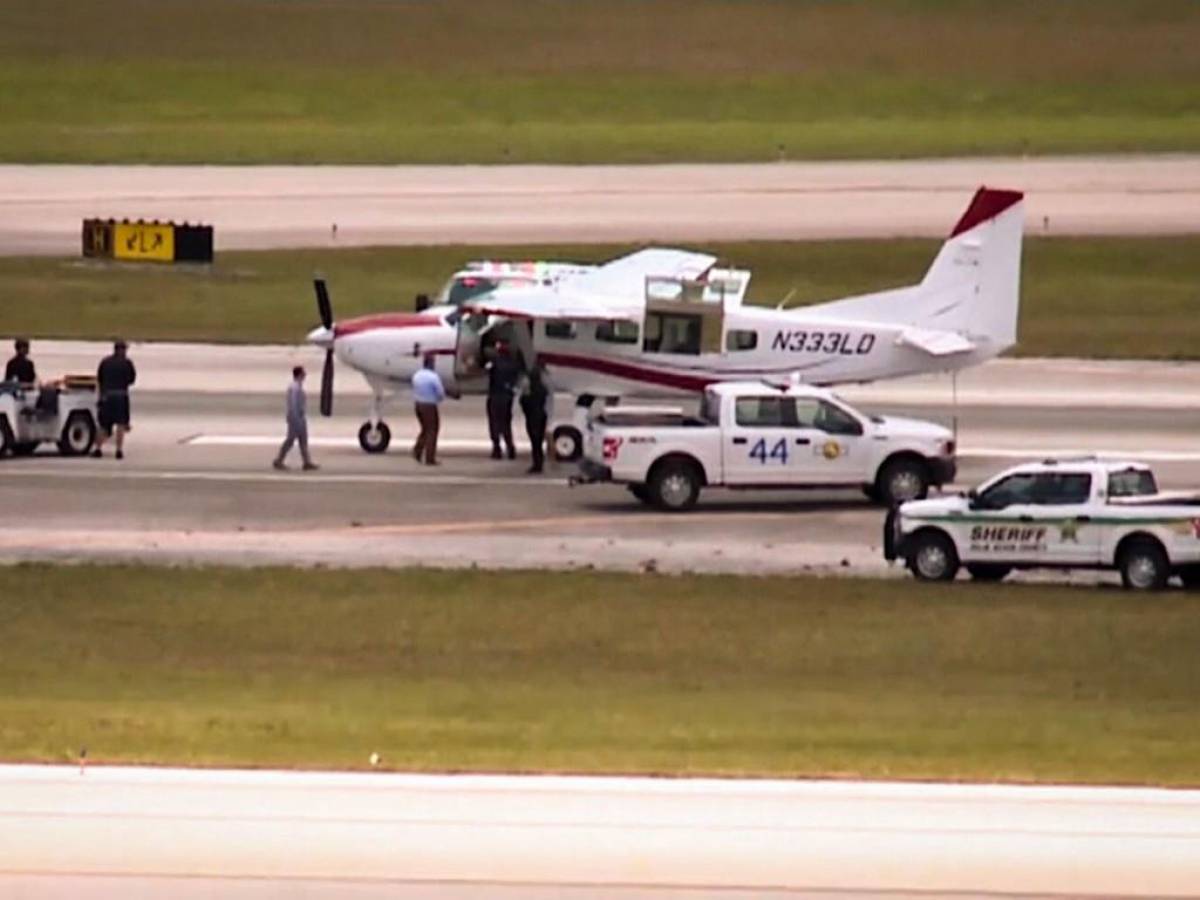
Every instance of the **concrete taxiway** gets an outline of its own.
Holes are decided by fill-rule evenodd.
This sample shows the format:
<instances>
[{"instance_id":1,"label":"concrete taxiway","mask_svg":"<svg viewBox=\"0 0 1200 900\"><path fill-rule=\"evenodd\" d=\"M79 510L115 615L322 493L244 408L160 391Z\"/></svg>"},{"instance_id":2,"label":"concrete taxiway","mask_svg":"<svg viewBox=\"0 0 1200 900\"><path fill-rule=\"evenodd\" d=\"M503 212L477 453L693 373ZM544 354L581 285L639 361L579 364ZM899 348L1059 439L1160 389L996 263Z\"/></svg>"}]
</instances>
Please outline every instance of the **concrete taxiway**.
<instances>
[{"instance_id":1,"label":"concrete taxiway","mask_svg":"<svg viewBox=\"0 0 1200 900\"><path fill-rule=\"evenodd\" d=\"M185 896L291 896L514 897L514 890L533 897L872 896L1196 897L1200 884L1200 792L1145 789L563 777L445 776L144 769L0 766L0 885L8 896L48 896L139 897L186 884Z\"/></svg>"},{"instance_id":2,"label":"concrete taxiway","mask_svg":"<svg viewBox=\"0 0 1200 900\"><path fill-rule=\"evenodd\" d=\"M392 408L393 450L379 457L362 453L355 438L365 405L363 383L353 372L339 370L336 415L326 420L313 413L310 424L320 471L279 473L268 468L281 434L282 391L294 361L319 371L320 356L310 348L135 345L131 351L141 373L134 401L135 426L126 460L65 459L49 454L0 462L7 503L24 511L20 528L0 524L0 559L122 559L243 564L298 563L350 566L463 565L753 573L830 572L889 573L879 551L881 515L857 490L809 492L706 492L694 513L673 516L644 508L618 486L567 487L573 466L552 464L543 476L525 475L526 458L514 462L490 460L481 397L446 405L441 468L418 466L406 452L416 427L406 401ZM846 395L869 410L920 416L958 426L961 484L973 484L1016 460L1097 450L1152 461L1166 487L1189 487L1199 483L1200 365L1001 360L960 375L956 394L946 376L847 387ZM42 372L87 371L105 350L100 344L38 342Z\"/></svg>"},{"instance_id":3,"label":"concrete taxiway","mask_svg":"<svg viewBox=\"0 0 1200 900\"><path fill-rule=\"evenodd\" d=\"M1200 155L1150 156L1011 158L748 164L743 165L358 167L330 166L0 166L0 254L74 254L79 252L81 220L88 217L189 221L214 224L217 249L489 242L684 241L945 235L980 183L1027 192L1027 229L1034 234L1135 234L1190 233L1200 230Z\"/></svg>"}]
</instances>

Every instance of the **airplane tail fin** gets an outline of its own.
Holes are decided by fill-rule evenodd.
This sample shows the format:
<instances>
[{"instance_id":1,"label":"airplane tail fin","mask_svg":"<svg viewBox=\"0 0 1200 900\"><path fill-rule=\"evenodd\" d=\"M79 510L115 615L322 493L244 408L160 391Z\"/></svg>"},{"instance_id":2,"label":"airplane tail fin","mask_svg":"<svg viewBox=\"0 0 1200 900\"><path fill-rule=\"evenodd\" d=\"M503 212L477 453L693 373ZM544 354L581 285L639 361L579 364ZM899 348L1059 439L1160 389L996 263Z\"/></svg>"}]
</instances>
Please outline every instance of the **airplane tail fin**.
<instances>
[{"instance_id":1,"label":"airplane tail fin","mask_svg":"<svg viewBox=\"0 0 1200 900\"><path fill-rule=\"evenodd\" d=\"M984 357L995 356L1015 343L1018 319L1020 263L1023 232L1023 193L980 187L919 284L910 287L861 296L808 308L805 312L844 318L856 318L907 326L899 340L935 356L950 356L977 351Z\"/></svg>"},{"instance_id":2,"label":"airplane tail fin","mask_svg":"<svg viewBox=\"0 0 1200 900\"><path fill-rule=\"evenodd\" d=\"M996 355L1015 343L1018 323L1020 267L1023 230L1023 193L980 187L956 225L918 287L926 315L920 327L958 332L975 344Z\"/></svg>"}]
</instances>

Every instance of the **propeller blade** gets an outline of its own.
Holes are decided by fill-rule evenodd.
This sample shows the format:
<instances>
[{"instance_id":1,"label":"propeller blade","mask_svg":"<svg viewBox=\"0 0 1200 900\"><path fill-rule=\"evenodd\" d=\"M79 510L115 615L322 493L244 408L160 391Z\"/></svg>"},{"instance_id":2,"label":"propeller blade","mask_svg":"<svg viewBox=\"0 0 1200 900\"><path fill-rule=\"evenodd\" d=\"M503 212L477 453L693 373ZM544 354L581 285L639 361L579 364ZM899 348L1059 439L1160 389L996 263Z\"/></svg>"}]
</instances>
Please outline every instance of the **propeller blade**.
<instances>
[{"instance_id":1,"label":"propeller blade","mask_svg":"<svg viewBox=\"0 0 1200 900\"><path fill-rule=\"evenodd\" d=\"M332 348L327 350L322 375L320 399L320 411L322 415L327 417L332 414L333 396L334 356Z\"/></svg>"},{"instance_id":2,"label":"propeller blade","mask_svg":"<svg viewBox=\"0 0 1200 900\"><path fill-rule=\"evenodd\" d=\"M329 329L333 328L333 317L331 305L325 281L323 277L316 277L313 282L316 294L318 311L321 323L324 328Z\"/></svg>"}]
</instances>

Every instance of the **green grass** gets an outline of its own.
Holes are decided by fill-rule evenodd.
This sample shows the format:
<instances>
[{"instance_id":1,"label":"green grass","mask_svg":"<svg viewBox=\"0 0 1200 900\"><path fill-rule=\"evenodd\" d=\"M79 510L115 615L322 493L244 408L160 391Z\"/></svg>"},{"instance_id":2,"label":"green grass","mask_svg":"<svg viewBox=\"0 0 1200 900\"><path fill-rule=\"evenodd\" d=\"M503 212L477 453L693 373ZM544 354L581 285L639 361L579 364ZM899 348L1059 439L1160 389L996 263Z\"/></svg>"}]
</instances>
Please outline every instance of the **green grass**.
<instances>
[{"instance_id":1,"label":"green grass","mask_svg":"<svg viewBox=\"0 0 1200 900\"><path fill-rule=\"evenodd\" d=\"M58 162L631 162L1197 149L1200 145L1200 9L1188 0L1010 0L1001 15L985 0L796 0L502 0L423 3L376 0L44 0L0 7L0 160Z\"/></svg>"},{"instance_id":2,"label":"green grass","mask_svg":"<svg viewBox=\"0 0 1200 900\"><path fill-rule=\"evenodd\" d=\"M370 753L379 751L388 767L418 770L636 772L1200 784L1200 721L1194 711L1200 685L1200 598L1177 592L1135 600L1117 590L961 584L934 588L904 581L638 576L596 574L174 569L25 566L1 569L0 756L9 760L66 761L84 745L93 760L234 766L365 767Z\"/></svg>"},{"instance_id":3,"label":"green grass","mask_svg":"<svg viewBox=\"0 0 1200 900\"><path fill-rule=\"evenodd\" d=\"M620 245L415 247L222 253L212 268L104 264L40 258L0 258L0 296L6 297L5 331L39 337L107 338L117 333L133 339L297 342L316 322L315 304L309 279L316 269L328 276L335 312L339 318L372 311L410 308L415 292L434 292L451 272L469 258L550 258L592 260L608 259L631 248ZM1200 359L1200 236L1153 238L1030 238L1025 245L1018 355L1117 358ZM751 301L774 304L792 292L796 305L915 282L931 262L938 242L926 240L882 240L878 241L766 242L713 245L712 249L728 261L754 269Z\"/></svg>"}]
</instances>

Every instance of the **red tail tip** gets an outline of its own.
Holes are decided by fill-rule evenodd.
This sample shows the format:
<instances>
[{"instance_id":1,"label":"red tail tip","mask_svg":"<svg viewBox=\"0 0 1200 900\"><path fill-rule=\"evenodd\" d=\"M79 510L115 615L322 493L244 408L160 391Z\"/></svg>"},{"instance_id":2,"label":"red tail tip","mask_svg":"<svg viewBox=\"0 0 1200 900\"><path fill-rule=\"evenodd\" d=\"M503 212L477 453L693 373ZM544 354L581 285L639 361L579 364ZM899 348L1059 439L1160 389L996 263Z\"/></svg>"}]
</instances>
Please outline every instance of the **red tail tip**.
<instances>
[{"instance_id":1,"label":"red tail tip","mask_svg":"<svg viewBox=\"0 0 1200 900\"><path fill-rule=\"evenodd\" d=\"M950 237L955 237L988 220L994 218L1023 199L1023 193L1018 191L980 187L977 191L968 207L952 231Z\"/></svg>"}]
</instances>

